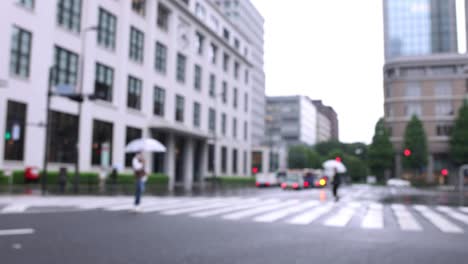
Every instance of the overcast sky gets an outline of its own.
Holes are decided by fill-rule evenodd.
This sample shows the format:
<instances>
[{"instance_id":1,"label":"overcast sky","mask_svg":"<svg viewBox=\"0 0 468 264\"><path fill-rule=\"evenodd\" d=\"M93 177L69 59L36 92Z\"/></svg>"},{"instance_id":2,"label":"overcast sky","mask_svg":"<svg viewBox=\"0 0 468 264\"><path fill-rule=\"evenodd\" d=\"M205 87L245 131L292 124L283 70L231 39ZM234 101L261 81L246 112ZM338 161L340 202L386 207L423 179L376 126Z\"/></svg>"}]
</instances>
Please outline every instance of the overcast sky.
<instances>
[{"instance_id":1,"label":"overcast sky","mask_svg":"<svg viewBox=\"0 0 468 264\"><path fill-rule=\"evenodd\" d=\"M361 142L370 143L373 135L375 123L383 116L383 82L382 69L384 62L383 21L382 0L290 0L286 1L252 0L265 19L265 56L266 90L267 95L290 95L297 94L306 95L313 99L322 99L324 103L333 107L338 114L340 129L340 140L344 142Z\"/></svg>"}]
</instances>

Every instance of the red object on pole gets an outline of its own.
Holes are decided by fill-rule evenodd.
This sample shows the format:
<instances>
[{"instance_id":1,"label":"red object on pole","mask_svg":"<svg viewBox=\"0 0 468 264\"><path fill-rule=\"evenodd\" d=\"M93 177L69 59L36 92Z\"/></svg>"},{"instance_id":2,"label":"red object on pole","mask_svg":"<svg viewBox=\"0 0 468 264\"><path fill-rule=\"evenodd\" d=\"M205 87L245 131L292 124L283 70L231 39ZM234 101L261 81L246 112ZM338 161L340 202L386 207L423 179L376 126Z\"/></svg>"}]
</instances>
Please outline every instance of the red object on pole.
<instances>
[{"instance_id":1,"label":"red object on pole","mask_svg":"<svg viewBox=\"0 0 468 264\"><path fill-rule=\"evenodd\" d=\"M255 174L258 173L258 169L259 168L255 167L251 169L253 170L251 171Z\"/></svg>"},{"instance_id":2,"label":"red object on pole","mask_svg":"<svg viewBox=\"0 0 468 264\"><path fill-rule=\"evenodd\" d=\"M338 156L334 159L338 162L341 162L342 161L341 157Z\"/></svg>"},{"instance_id":3,"label":"red object on pole","mask_svg":"<svg viewBox=\"0 0 468 264\"><path fill-rule=\"evenodd\" d=\"M446 175L447 177L449 173L448 169L442 169L441 172L442 176L446 177Z\"/></svg>"},{"instance_id":4,"label":"red object on pole","mask_svg":"<svg viewBox=\"0 0 468 264\"><path fill-rule=\"evenodd\" d=\"M405 157L407 157L411 156L411 150L409 149L405 149L403 154L404 154Z\"/></svg>"}]
</instances>

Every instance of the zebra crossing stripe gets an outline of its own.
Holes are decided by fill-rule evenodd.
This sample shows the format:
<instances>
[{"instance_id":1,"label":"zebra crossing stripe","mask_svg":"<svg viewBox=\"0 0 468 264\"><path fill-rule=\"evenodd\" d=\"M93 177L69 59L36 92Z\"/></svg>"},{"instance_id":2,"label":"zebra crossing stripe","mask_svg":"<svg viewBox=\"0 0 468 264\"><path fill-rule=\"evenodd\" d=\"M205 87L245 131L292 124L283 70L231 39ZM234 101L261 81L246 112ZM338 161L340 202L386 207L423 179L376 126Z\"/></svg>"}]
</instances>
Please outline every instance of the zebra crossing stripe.
<instances>
[{"instance_id":1,"label":"zebra crossing stripe","mask_svg":"<svg viewBox=\"0 0 468 264\"><path fill-rule=\"evenodd\" d=\"M250 201L243 202L242 204L230 207L212 210L203 211L198 213L193 214L190 216L195 217L200 217L198 218L213 216L242 210L255 207L261 205L268 205L270 204L279 202L279 200L277 199L271 199L263 201L259 201L255 198L256 199L249 199Z\"/></svg>"},{"instance_id":2,"label":"zebra crossing stripe","mask_svg":"<svg viewBox=\"0 0 468 264\"><path fill-rule=\"evenodd\" d=\"M269 211L293 205L299 203L299 200L288 200L288 201L277 203L263 207L255 208L229 214L222 217L223 219L232 220L238 220L243 218L260 214Z\"/></svg>"},{"instance_id":3,"label":"zebra crossing stripe","mask_svg":"<svg viewBox=\"0 0 468 264\"><path fill-rule=\"evenodd\" d=\"M210 209L213 209L221 207L225 207L231 205L231 204L236 202L236 200L228 200L227 198L227 200L219 202L211 203L198 206L185 208L177 209L173 209L165 211L162 211L161 214L166 215L175 215L189 213Z\"/></svg>"},{"instance_id":4,"label":"zebra crossing stripe","mask_svg":"<svg viewBox=\"0 0 468 264\"><path fill-rule=\"evenodd\" d=\"M463 230L458 226L448 220L441 215L428 208L427 206L420 205L416 205L412 207L419 212L424 217L428 220L440 230L443 232L450 233L463 233Z\"/></svg>"},{"instance_id":5,"label":"zebra crossing stripe","mask_svg":"<svg viewBox=\"0 0 468 264\"><path fill-rule=\"evenodd\" d=\"M210 199L201 199L196 201L186 200L179 200L175 202L173 202L169 204L158 204L145 207L142 208L142 213L146 213L161 211L170 209L174 209L189 208L187 207L202 205L208 202L215 202L220 200L218 199L214 199L210 201Z\"/></svg>"},{"instance_id":6,"label":"zebra crossing stripe","mask_svg":"<svg viewBox=\"0 0 468 264\"><path fill-rule=\"evenodd\" d=\"M260 222L266 222L270 223L294 213L296 213L315 206L320 203L317 201L311 201L300 205L292 207L287 208L256 217L253 221Z\"/></svg>"},{"instance_id":7,"label":"zebra crossing stripe","mask_svg":"<svg viewBox=\"0 0 468 264\"><path fill-rule=\"evenodd\" d=\"M324 223L324 225L328 226L339 227L343 227L347 225L352 218L356 211L358 203L352 203L339 210L336 214L328 218Z\"/></svg>"},{"instance_id":8,"label":"zebra crossing stripe","mask_svg":"<svg viewBox=\"0 0 468 264\"><path fill-rule=\"evenodd\" d=\"M397 219L397 221L401 229L405 231L422 231L422 227L421 226L416 220L412 214L407 210L405 206L399 204L395 204L391 206L394 213Z\"/></svg>"},{"instance_id":9,"label":"zebra crossing stripe","mask_svg":"<svg viewBox=\"0 0 468 264\"><path fill-rule=\"evenodd\" d=\"M361 224L361 227L365 229L382 229L383 227L383 208L382 204L377 204L373 203L368 206L368 210Z\"/></svg>"},{"instance_id":10,"label":"zebra crossing stripe","mask_svg":"<svg viewBox=\"0 0 468 264\"><path fill-rule=\"evenodd\" d=\"M327 203L322 206L314 208L310 211L301 214L295 217L288 221L288 223L298 225L306 225L311 223L315 220L331 211L334 207L335 206L331 203Z\"/></svg>"},{"instance_id":11,"label":"zebra crossing stripe","mask_svg":"<svg viewBox=\"0 0 468 264\"><path fill-rule=\"evenodd\" d=\"M438 209L438 210L455 219L459 221L465 223L463 224L468 224L468 216L463 214L456 211L451 208L444 206L440 206L436 208Z\"/></svg>"},{"instance_id":12,"label":"zebra crossing stripe","mask_svg":"<svg viewBox=\"0 0 468 264\"><path fill-rule=\"evenodd\" d=\"M463 212L468 214L468 207L460 207L459 209Z\"/></svg>"},{"instance_id":13,"label":"zebra crossing stripe","mask_svg":"<svg viewBox=\"0 0 468 264\"><path fill-rule=\"evenodd\" d=\"M28 204L13 204L5 207L0 211L0 213L4 214L11 213L21 213L25 211L29 206Z\"/></svg>"}]
</instances>

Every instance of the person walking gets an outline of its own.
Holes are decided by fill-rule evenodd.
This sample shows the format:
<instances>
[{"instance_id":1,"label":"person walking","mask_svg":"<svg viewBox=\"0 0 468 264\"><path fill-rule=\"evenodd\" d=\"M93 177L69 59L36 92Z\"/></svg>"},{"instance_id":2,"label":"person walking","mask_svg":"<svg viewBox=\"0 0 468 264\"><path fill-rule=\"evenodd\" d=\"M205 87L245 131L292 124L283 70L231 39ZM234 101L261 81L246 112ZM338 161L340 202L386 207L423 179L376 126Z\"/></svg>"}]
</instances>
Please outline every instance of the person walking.
<instances>
[{"instance_id":1,"label":"person walking","mask_svg":"<svg viewBox=\"0 0 468 264\"><path fill-rule=\"evenodd\" d=\"M132 161L132 167L134 172L136 183L135 197L134 206L135 204L134 211L139 213L140 209L141 197L144 191L145 187L146 174L145 169L145 161L142 153L137 153L139 154L136 154Z\"/></svg>"},{"instance_id":2,"label":"person walking","mask_svg":"<svg viewBox=\"0 0 468 264\"><path fill-rule=\"evenodd\" d=\"M339 186L341 183L341 177L338 173L337 169L335 167L334 172L334 174L332 182L333 194L335 201L338 201L339 199L338 192Z\"/></svg>"}]
</instances>

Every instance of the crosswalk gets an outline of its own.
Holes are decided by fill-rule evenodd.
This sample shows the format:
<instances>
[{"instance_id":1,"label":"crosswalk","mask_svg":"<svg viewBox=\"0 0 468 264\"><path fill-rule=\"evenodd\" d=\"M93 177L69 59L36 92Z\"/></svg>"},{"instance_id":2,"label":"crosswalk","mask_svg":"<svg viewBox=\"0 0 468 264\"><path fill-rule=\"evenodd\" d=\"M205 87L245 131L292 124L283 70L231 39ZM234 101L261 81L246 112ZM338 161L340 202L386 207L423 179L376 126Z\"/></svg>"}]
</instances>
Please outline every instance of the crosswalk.
<instances>
[{"instance_id":1,"label":"crosswalk","mask_svg":"<svg viewBox=\"0 0 468 264\"><path fill-rule=\"evenodd\" d=\"M322 202L317 200L243 197L147 197L139 210L140 214L157 214L165 216L177 216L182 215L195 219L204 219L211 218L223 221L248 221L259 224L279 223L298 226L317 225L327 228L355 228L369 231L388 230L398 230L402 232L423 232L427 230L450 234L465 234L468 230L468 207L429 206L425 205L383 204L377 202L363 201ZM109 213L117 213L131 210L133 206L131 197L84 197L82 198L57 198L2 200L0 197L0 215L13 214L26 213L32 208L50 207L65 208L72 210L98 210Z\"/></svg>"}]
</instances>

